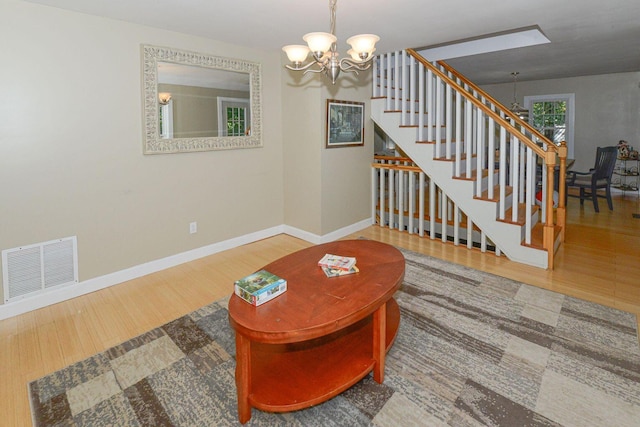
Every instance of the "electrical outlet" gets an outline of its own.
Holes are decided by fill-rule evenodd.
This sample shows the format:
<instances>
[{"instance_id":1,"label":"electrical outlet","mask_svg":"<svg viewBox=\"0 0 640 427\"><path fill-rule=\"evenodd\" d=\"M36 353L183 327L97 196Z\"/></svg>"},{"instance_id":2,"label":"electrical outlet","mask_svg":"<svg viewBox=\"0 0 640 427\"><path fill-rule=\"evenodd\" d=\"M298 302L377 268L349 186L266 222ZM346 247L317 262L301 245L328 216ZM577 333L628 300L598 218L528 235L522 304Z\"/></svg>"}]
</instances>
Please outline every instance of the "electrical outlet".
<instances>
[{"instance_id":1,"label":"electrical outlet","mask_svg":"<svg viewBox=\"0 0 640 427\"><path fill-rule=\"evenodd\" d=\"M189 230L190 234L193 234L197 232L197 222L191 222L189 226Z\"/></svg>"}]
</instances>

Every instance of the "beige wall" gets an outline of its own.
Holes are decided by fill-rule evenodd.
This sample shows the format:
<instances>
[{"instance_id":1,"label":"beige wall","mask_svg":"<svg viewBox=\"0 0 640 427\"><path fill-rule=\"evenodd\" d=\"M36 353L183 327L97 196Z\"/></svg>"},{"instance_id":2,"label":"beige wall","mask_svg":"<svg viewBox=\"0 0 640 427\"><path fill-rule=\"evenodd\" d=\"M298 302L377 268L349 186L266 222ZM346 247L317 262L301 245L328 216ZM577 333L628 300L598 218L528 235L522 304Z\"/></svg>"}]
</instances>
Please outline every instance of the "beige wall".
<instances>
[{"instance_id":1,"label":"beige wall","mask_svg":"<svg viewBox=\"0 0 640 427\"><path fill-rule=\"evenodd\" d=\"M370 107L371 91L371 73L360 73L357 77L353 75L341 75L342 80L334 86L326 85L324 90L323 117L326 116L326 99L333 99L364 102L364 146L322 149L322 231L326 233L371 217L371 167L374 151L374 133ZM323 120L322 143L324 147L326 136L326 125Z\"/></svg>"},{"instance_id":2,"label":"beige wall","mask_svg":"<svg viewBox=\"0 0 640 427\"><path fill-rule=\"evenodd\" d=\"M320 237L370 218L370 167L373 151L373 131L369 108L370 74L343 75L335 87L320 77L288 72L282 68L287 58L279 51L268 52L14 0L0 1L0 55L6 59L0 69L2 100L0 114L0 250L76 235L78 239L80 281L84 281L162 258L284 224ZM263 148L165 155L142 155L141 44L151 44L255 61L262 64ZM365 146L331 149L324 148L326 99L365 101ZM198 222L198 233L189 235L189 222Z\"/></svg>"},{"instance_id":3,"label":"beige wall","mask_svg":"<svg viewBox=\"0 0 640 427\"><path fill-rule=\"evenodd\" d=\"M615 145L622 139L626 140L634 147L640 147L640 72L587 76L572 78L517 82L518 102L523 105L523 96L571 93L575 93L575 127L574 150L576 161L573 170L587 170L594 165L596 147L601 146ZM513 84L504 84L500 85L487 85L482 88L505 105L510 106L513 98Z\"/></svg>"},{"instance_id":4,"label":"beige wall","mask_svg":"<svg viewBox=\"0 0 640 427\"><path fill-rule=\"evenodd\" d=\"M343 73L334 87L323 75L305 75L301 73L286 71L282 74L283 82L283 121L285 173L284 180L285 204L284 210L286 224L321 236L370 218L370 165L373 157L373 124L370 118L371 73L349 74ZM326 125L326 99L365 102L365 146L325 149ZM283 53L282 57L283 65L288 61Z\"/></svg>"},{"instance_id":5,"label":"beige wall","mask_svg":"<svg viewBox=\"0 0 640 427\"><path fill-rule=\"evenodd\" d=\"M80 281L85 280L193 249L283 224L284 220L281 64L279 52L265 52L180 34L13 0L3 0L0 4L0 82L3 99L0 111L0 250L74 235L78 236ZM263 148L168 155L142 155L141 44L151 44L255 61L262 63L263 112ZM189 235L189 224L198 221L198 233Z\"/></svg>"}]
</instances>

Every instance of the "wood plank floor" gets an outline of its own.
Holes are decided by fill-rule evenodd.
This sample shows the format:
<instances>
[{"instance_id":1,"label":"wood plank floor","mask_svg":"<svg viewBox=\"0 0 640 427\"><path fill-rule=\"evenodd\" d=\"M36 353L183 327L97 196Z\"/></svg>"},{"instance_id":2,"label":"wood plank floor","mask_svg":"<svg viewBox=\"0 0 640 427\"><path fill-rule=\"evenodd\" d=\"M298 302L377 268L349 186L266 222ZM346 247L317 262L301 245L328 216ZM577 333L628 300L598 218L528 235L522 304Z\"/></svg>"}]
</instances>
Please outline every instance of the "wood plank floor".
<instances>
[{"instance_id":1,"label":"wood plank floor","mask_svg":"<svg viewBox=\"0 0 640 427\"><path fill-rule=\"evenodd\" d=\"M27 391L28 382L138 335L231 293L233 281L258 269L264 265L291 252L310 246L307 242L283 234L175 267L100 291L9 319L0 322L0 424L8 426L25 426L31 423ZM640 213L640 201L635 195L614 198L615 211L611 212L605 206L598 215L588 203L581 209L576 199L569 199L566 241L557 256L555 271L547 271L521 265L506 259L420 237L373 226L354 234L351 238L363 237L377 240L566 294L633 312L640 318L640 219L633 218L632 213Z\"/></svg>"}]
</instances>

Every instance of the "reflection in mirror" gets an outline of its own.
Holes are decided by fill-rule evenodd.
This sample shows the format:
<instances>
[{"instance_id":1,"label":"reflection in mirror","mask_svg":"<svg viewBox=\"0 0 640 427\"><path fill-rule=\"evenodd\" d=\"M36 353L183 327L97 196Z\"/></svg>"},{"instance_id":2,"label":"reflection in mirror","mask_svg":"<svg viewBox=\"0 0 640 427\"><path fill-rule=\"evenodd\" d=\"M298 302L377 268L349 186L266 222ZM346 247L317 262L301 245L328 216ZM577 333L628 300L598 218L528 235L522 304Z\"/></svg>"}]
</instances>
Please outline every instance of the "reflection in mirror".
<instances>
[{"instance_id":1,"label":"reflection in mirror","mask_svg":"<svg viewBox=\"0 0 640 427\"><path fill-rule=\"evenodd\" d=\"M237 72L163 62L158 62L158 88L160 108L161 138L179 138L231 136L243 136L250 131L250 85L249 74Z\"/></svg>"},{"instance_id":2,"label":"reflection in mirror","mask_svg":"<svg viewBox=\"0 0 640 427\"><path fill-rule=\"evenodd\" d=\"M258 147L262 146L261 138L260 83L260 65L246 61L210 56L198 53L145 45L143 49L143 66L145 121L145 153L165 153Z\"/></svg>"}]
</instances>

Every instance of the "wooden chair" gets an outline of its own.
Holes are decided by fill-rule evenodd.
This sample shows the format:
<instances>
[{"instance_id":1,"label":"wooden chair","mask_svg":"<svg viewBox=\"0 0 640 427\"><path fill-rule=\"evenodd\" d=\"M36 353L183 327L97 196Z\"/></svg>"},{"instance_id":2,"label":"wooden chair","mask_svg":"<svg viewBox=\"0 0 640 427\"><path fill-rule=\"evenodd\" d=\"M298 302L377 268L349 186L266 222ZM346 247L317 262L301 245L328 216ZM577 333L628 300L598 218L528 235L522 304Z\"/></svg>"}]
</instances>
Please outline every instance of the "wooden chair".
<instances>
[{"instance_id":1,"label":"wooden chair","mask_svg":"<svg viewBox=\"0 0 640 427\"><path fill-rule=\"evenodd\" d=\"M565 193L567 197L575 197L580 199L580 204L583 205L585 199L592 199L595 212L599 212L598 202L597 197L606 198L610 210L614 210L611 197L611 179L616 162L618 150L616 146L609 147L597 147L595 166L587 172L582 172L568 171L566 179L566 191ZM579 195L570 195L568 191L571 188L579 188ZM605 189L605 195L597 194L598 189Z\"/></svg>"}]
</instances>

